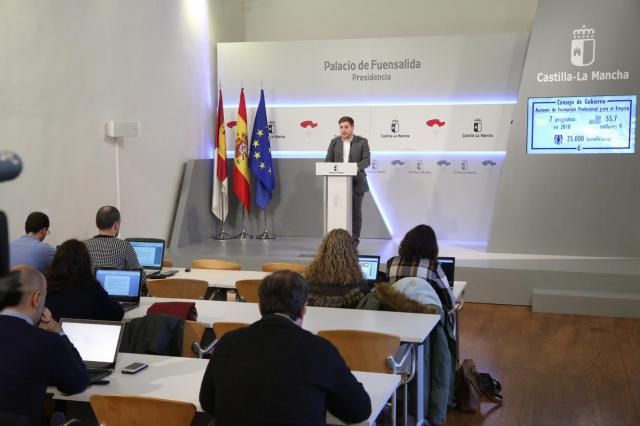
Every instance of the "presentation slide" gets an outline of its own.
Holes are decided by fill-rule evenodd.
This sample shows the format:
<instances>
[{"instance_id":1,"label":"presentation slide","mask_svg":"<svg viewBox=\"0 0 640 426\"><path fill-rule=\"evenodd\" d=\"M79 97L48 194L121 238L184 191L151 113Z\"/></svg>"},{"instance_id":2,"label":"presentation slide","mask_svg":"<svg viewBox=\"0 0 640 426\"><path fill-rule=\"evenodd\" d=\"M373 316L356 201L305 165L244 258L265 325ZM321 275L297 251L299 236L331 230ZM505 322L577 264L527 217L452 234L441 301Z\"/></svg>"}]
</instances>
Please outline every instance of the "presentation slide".
<instances>
[{"instance_id":1,"label":"presentation slide","mask_svg":"<svg viewBox=\"0 0 640 426\"><path fill-rule=\"evenodd\" d=\"M104 276L104 287L108 294L115 296L125 296L129 295L130 283L130 275L109 275Z\"/></svg>"},{"instance_id":2,"label":"presentation slide","mask_svg":"<svg viewBox=\"0 0 640 426\"><path fill-rule=\"evenodd\" d=\"M528 121L527 154L604 154L621 153L626 154L635 152L635 136L637 95L624 95L622 96L592 96L541 98L528 98Z\"/></svg>"},{"instance_id":3,"label":"presentation slide","mask_svg":"<svg viewBox=\"0 0 640 426\"><path fill-rule=\"evenodd\" d=\"M120 331L120 325L92 324L71 323L63 322L62 326L63 330L78 351L83 361L106 362L111 362L114 358L114 354L116 350Z\"/></svg>"}]
</instances>

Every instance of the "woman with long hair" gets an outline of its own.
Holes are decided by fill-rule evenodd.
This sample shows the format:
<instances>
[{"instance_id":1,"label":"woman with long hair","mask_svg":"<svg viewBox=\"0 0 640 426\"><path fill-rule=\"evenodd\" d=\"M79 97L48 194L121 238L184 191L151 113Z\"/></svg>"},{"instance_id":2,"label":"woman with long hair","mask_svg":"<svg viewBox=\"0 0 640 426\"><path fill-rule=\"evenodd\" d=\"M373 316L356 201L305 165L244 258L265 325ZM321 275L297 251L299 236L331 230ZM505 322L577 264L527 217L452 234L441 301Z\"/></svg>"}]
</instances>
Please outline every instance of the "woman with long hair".
<instances>
[{"instance_id":1,"label":"woman with long hair","mask_svg":"<svg viewBox=\"0 0 640 426\"><path fill-rule=\"evenodd\" d=\"M304 275L310 284L308 304L312 306L318 306L340 308L354 308L360 300L369 290L368 286L358 262L358 253L353 239L347 231L342 229L334 229L327 234L322 241L312 262L307 267Z\"/></svg>"},{"instance_id":2,"label":"woman with long hair","mask_svg":"<svg viewBox=\"0 0 640 426\"><path fill-rule=\"evenodd\" d=\"M388 260L387 265L388 280L391 285L402 278L413 277L424 278L436 291L445 311L451 310L455 302L450 286L454 283L448 283L446 276L438 261L439 249L435 232L430 226L421 224L407 232L400 244L398 255Z\"/></svg>"},{"instance_id":3,"label":"woman with long hair","mask_svg":"<svg viewBox=\"0 0 640 426\"><path fill-rule=\"evenodd\" d=\"M124 313L120 304L109 296L96 279L93 273L90 255L84 243L75 239L71 239L60 245L46 274L48 286L45 305L49 308L53 316L57 321L61 318L90 319L120 321L123 317Z\"/></svg>"}]
</instances>

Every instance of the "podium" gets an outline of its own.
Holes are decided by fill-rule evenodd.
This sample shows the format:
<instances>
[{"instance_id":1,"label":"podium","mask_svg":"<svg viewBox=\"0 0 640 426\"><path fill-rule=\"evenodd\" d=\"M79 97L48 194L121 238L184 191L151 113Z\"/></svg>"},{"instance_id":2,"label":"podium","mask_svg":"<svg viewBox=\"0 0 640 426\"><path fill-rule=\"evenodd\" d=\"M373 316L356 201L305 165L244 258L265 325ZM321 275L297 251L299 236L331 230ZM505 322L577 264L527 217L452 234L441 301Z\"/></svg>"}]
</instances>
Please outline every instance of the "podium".
<instances>
[{"instance_id":1,"label":"podium","mask_svg":"<svg viewBox=\"0 0 640 426\"><path fill-rule=\"evenodd\" d=\"M352 229L352 177L357 175L357 163L349 163L337 162L333 163L325 162L318 162L316 165L316 176L324 176L323 197L323 227L325 235L333 229L340 228L344 229L351 233Z\"/></svg>"}]
</instances>

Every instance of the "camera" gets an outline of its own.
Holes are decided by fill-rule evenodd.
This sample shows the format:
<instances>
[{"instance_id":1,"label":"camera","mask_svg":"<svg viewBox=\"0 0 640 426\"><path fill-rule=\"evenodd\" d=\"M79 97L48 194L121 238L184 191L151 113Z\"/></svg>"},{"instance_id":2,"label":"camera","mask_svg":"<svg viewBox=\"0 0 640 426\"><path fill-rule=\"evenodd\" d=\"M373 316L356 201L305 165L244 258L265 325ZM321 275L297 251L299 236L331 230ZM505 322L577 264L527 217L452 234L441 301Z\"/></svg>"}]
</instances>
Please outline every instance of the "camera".
<instances>
[{"instance_id":1,"label":"camera","mask_svg":"<svg viewBox=\"0 0 640 426\"><path fill-rule=\"evenodd\" d=\"M4 212L0 211L0 310L8 307L17 305L20 301L21 295L19 279L19 273L9 273L9 239L7 218ZM22 163L19 157L14 153L6 151L0 151L0 182L2 182L16 178L22 170Z\"/></svg>"}]
</instances>

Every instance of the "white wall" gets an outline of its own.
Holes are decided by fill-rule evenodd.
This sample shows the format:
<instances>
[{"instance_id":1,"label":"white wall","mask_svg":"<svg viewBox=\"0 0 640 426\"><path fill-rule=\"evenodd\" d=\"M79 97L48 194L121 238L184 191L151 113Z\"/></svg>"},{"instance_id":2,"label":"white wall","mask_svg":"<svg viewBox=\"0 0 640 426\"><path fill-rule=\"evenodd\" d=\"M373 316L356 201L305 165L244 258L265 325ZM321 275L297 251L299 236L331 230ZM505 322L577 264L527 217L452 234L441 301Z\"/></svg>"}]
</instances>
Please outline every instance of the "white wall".
<instances>
[{"instance_id":1,"label":"white wall","mask_svg":"<svg viewBox=\"0 0 640 426\"><path fill-rule=\"evenodd\" d=\"M372 38L505 32L529 32L535 13L538 0L447 0L443 1L429 0L325 0L321 1L303 0L245 0L245 40L226 40L233 41L316 40L350 38Z\"/></svg>"},{"instance_id":2,"label":"white wall","mask_svg":"<svg viewBox=\"0 0 640 426\"><path fill-rule=\"evenodd\" d=\"M77 1L3 0L0 4L0 148L18 151L25 164L25 170L17 180L0 184L0 206L9 216L11 238L23 233L24 218L32 210L48 212L52 221L52 243L59 243L70 237L85 238L95 233L95 211L100 205L117 203L114 145L104 139L104 125L107 120L141 121L141 137L125 140L120 154L121 210L123 214L123 234L168 237L183 162L188 159L208 157L212 118L209 96L210 76L207 0L89 0Z\"/></svg>"}]
</instances>

